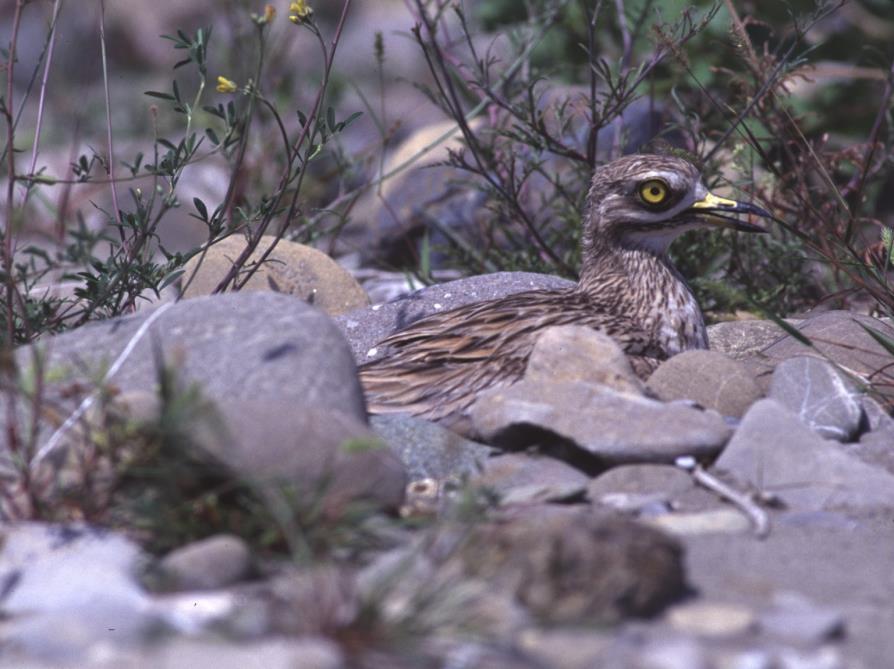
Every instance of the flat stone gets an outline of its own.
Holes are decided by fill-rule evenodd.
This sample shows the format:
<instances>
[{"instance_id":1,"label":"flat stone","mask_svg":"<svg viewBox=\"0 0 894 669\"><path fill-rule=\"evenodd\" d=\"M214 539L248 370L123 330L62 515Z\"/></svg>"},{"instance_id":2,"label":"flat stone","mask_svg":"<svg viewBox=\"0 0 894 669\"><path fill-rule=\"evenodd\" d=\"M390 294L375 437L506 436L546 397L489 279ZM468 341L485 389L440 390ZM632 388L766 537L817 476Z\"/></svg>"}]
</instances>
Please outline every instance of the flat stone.
<instances>
[{"instance_id":1,"label":"flat stone","mask_svg":"<svg viewBox=\"0 0 894 669\"><path fill-rule=\"evenodd\" d=\"M749 608L735 604L704 601L696 601L672 607L666 614L666 620L677 631L702 637L716 638L721 637L731 637L744 634L753 629L756 623L756 616Z\"/></svg>"},{"instance_id":2,"label":"flat stone","mask_svg":"<svg viewBox=\"0 0 894 669\"><path fill-rule=\"evenodd\" d=\"M135 643L159 625L159 618L152 610L150 598L139 585L136 575L145 559L138 547L123 536L82 525L46 525L35 522L3 526L0 544L0 582L3 592L0 610L4 618L3 633L5 650L57 662L75 662L93 643L106 642L112 637L120 644Z\"/></svg>"},{"instance_id":3,"label":"flat stone","mask_svg":"<svg viewBox=\"0 0 894 669\"><path fill-rule=\"evenodd\" d=\"M620 346L609 336L585 326L566 325L546 328L538 337L527 364L524 378L531 381L558 382L578 381L607 386L617 391L643 395L644 388Z\"/></svg>"},{"instance_id":4,"label":"flat stone","mask_svg":"<svg viewBox=\"0 0 894 669\"><path fill-rule=\"evenodd\" d=\"M627 616L640 616L654 614L684 591L682 549L676 542L660 532L621 517L601 517L588 510L563 513L536 514L527 507L516 507L517 513L505 515L497 521L477 525L459 548L459 559L467 575L484 580L496 588L510 592L536 616L552 623L580 623L584 620L614 621Z\"/></svg>"},{"instance_id":5,"label":"flat stone","mask_svg":"<svg viewBox=\"0 0 894 669\"><path fill-rule=\"evenodd\" d=\"M44 367L52 381L45 389L48 403L72 413L93 385L97 376L131 346L119 369L109 379L108 384L120 392L141 391L156 392L159 362L154 349L155 345L166 363L176 366L176 378L183 388L195 383L208 400L238 399L292 402L294 407L339 411L361 422L366 422L365 402L350 351L339 332L326 315L294 297L269 293L238 293L198 298L130 316L92 324L61 335L41 339L37 344L44 358ZM15 355L25 371L33 364L30 347L21 347ZM40 444L49 438L47 426L41 425Z\"/></svg>"},{"instance_id":6,"label":"flat stone","mask_svg":"<svg viewBox=\"0 0 894 669\"><path fill-rule=\"evenodd\" d=\"M639 515L662 515L671 512L671 501L667 496L660 493L649 494L645 493L607 493L593 500L596 504L624 513Z\"/></svg>"},{"instance_id":7,"label":"flat stone","mask_svg":"<svg viewBox=\"0 0 894 669\"><path fill-rule=\"evenodd\" d=\"M740 362L716 351L704 350L694 350L683 352L663 362L648 379L647 386L662 401L691 400L705 408L714 410L725 416L741 417L752 403L761 398L762 394L748 369Z\"/></svg>"},{"instance_id":8,"label":"flat stone","mask_svg":"<svg viewBox=\"0 0 894 669\"><path fill-rule=\"evenodd\" d=\"M782 648L778 651L774 667L781 669L851 669L852 665L845 660L840 650L830 645L826 645L818 649L803 650L789 647Z\"/></svg>"},{"instance_id":9,"label":"flat stone","mask_svg":"<svg viewBox=\"0 0 894 669\"><path fill-rule=\"evenodd\" d=\"M348 666L338 645L333 641L320 636L312 637L265 639L236 643L224 640L190 639L179 638L164 644L158 644L146 653L142 662L136 667L212 667L216 669L241 669L259 667L266 669L344 669Z\"/></svg>"},{"instance_id":10,"label":"flat stone","mask_svg":"<svg viewBox=\"0 0 894 669\"><path fill-rule=\"evenodd\" d=\"M280 240L261 266L240 288L240 292L270 291L294 296L332 315L338 315L370 304L367 295L351 274L331 258L317 249L288 240ZM211 246L206 254L193 256L184 267L183 282L189 282L182 296L188 298L210 295L248 244L243 236L233 235ZM260 260L265 252L275 240L275 236L265 235L246 263L245 268Z\"/></svg>"},{"instance_id":11,"label":"flat stone","mask_svg":"<svg viewBox=\"0 0 894 669\"><path fill-rule=\"evenodd\" d=\"M697 512L674 512L661 515L649 516L643 519L643 522L673 535L682 536L687 536L711 534L736 534L749 531L751 527L749 519L741 513L732 509L723 508Z\"/></svg>"},{"instance_id":12,"label":"flat stone","mask_svg":"<svg viewBox=\"0 0 894 669\"><path fill-rule=\"evenodd\" d=\"M767 385L775 365L788 358L804 355L828 359L849 372L868 377L892 363L894 359L862 326L867 326L889 337L894 337L894 326L881 320L845 311L828 311L809 318L797 325L799 331L813 343L813 347L808 347L789 335L763 349L760 353L749 358L759 384ZM885 397L892 397L894 390L879 387Z\"/></svg>"},{"instance_id":13,"label":"flat stone","mask_svg":"<svg viewBox=\"0 0 894 669\"><path fill-rule=\"evenodd\" d=\"M660 639L647 644L640 652L635 667L645 669L706 669L710 667L705 649L695 638L681 636L677 636L669 639Z\"/></svg>"},{"instance_id":14,"label":"flat stone","mask_svg":"<svg viewBox=\"0 0 894 669\"><path fill-rule=\"evenodd\" d=\"M610 634L591 629L541 629L531 628L522 632L518 637L517 646L528 655L539 661L545 667L559 667L563 669L591 669L604 665L604 656L610 649L614 639Z\"/></svg>"},{"instance_id":15,"label":"flat stone","mask_svg":"<svg viewBox=\"0 0 894 669\"><path fill-rule=\"evenodd\" d=\"M336 242L337 250L359 252L364 264L379 263L400 266L416 254L420 230L430 228L429 219L434 216L443 226L454 228L467 226L481 216L485 198L484 192L456 182L463 177L458 169L441 163L448 161L450 150L458 151L463 149L462 132L453 121L440 120L417 129L398 146L387 155L382 169L386 174L411 161L407 167L382 184L381 189L361 196L354 211L363 212L361 216L353 216L339 232ZM452 136L438 143L434 142L452 132ZM472 122L473 127L480 127L480 118ZM432 230L432 236L438 236L437 230ZM435 267L440 258L435 256Z\"/></svg>"},{"instance_id":16,"label":"flat stone","mask_svg":"<svg viewBox=\"0 0 894 669\"><path fill-rule=\"evenodd\" d=\"M734 359L740 359L749 357L788 335L787 333L774 322L769 320L738 320L717 323L707 327L708 336L710 349L724 354ZM799 320L786 319L794 327L802 322Z\"/></svg>"},{"instance_id":17,"label":"flat stone","mask_svg":"<svg viewBox=\"0 0 894 669\"><path fill-rule=\"evenodd\" d=\"M894 476L884 470L871 466L844 452L836 442L823 439L800 421L796 415L774 400L766 399L758 402L747 413L732 439L716 463L716 467L730 473L740 480L776 494L791 508L797 510L831 510L847 508L894 508Z\"/></svg>"},{"instance_id":18,"label":"flat stone","mask_svg":"<svg viewBox=\"0 0 894 669\"><path fill-rule=\"evenodd\" d=\"M428 315L447 311L466 304L494 299L529 290L560 290L574 286L573 282L551 275L521 272L499 272L491 274L471 277L436 285L429 286L393 302L352 311L334 319L349 343L358 364L373 360L385 353L376 346L386 337Z\"/></svg>"},{"instance_id":19,"label":"flat stone","mask_svg":"<svg viewBox=\"0 0 894 669\"><path fill-rule=\"evenodd\" d=\"M776 366L772 376L769 397L797 414L803 423L825 438L850 442L860 427L863 416L860 396L852 382L846 379L828 362L808 356L797 356L783 361Z\"/></svg>"},{"instance_id":20,"label":"flat stone","mask_svg":"<svg viewBox=\"0 0 894 669\"><path fill-rule=\"evenodd\" d=\"M504 498L503 501L507 503L538 499L542 501L560 500L583 494L589 479L586 475L562 461L546 456L513 453L493 457L485 462L483 472L471 479L471 483L491 489Z\"/></svg>"},{"instance_id":21,"label":"flat stone","mask_svg":"<svg viewBox=\"0 0 894 669\"><path fill-rule=\"evenodd\" d=\"M862 409L867 423L866 428L870 431L890 431L894 432L894 418L891 414L889 409L886 408L876 400L867 395L862 395L860 399Z\"/></svg>"},{"instance_id":22,"label":"flat stone","mask_svg":"<svg viewBox=\"0 0 894 669\"><path fill-rule=\"evenodd\" d=\"M869 428L860 435L859 442L842 445L845 451L870 465L884 469L894 475L894 419L880 403L868 396L864 395L860 399L863 412L865 424L861 424L861 428Z\"/></svg>"},{"instance_id":23,"label":"flat stone","mask_svg":"<svg viewBox=\"0 0 894 669\"><path fill-rule=\"evenodd\" d=\"M845 619L839 611L828 607L816 605L797 593L776 593L773 606L759 615L759 623L762 631L787 642L802 645L816 645L843 635L845 631Z\"/></svg>"},{"instance_id":24,"label":"flat stone","mask_svg":"<svg viewBox=\"0 0 894 669\"><path fill-rule=\"evenodd\" d=\"M666 404L653 400L615 392L605 387L579 382L552 383L524 380L509 387L493 389L483 394L470 411L475 429L487 442L503 448L520 449L536 444L547 445L552 441L571 445L590 454L606 464L641 462L673 462L677 457L688 455L703 457L717 454L729 437L730 431L720 415L679 404Z\"/></svg>"},{"instance_id":25,"label":"flat stone","mask_svg":"<svg viewBox=\"0 0 894 669\"><path fill-rule=\"evenodd\" d=\"M601 474L589 483L588 494L591 500L598 501L606 495L622 493L644 494L642 495L658 494L668 499L672 499L692 489L694 484L690 475L677 467L669 465L636 464L614 467Z\"/></svg>"},{"instance_id":26,"label":"flat stone","mask_svg":"<svg viewBox=\"0 0 894 669\"><path fill-rule=\"evenodd\" d=\"M375 433L387 444L403 463L411 481L426 479L442 480L453 477L458 478L480 472L488 457L497 451L491 447L466 439L454 432L434 423L408 415L398 414L370 416L370 424Z\"/></svg>"},{"instance_id":27,"label":"flat stone","mask_svg":"<svg viewBox=\"0 0 894 669\"><path fill-rule=\"evenodd\" d=\"M894 430L888 429L878 429L863 434L858 443L843 445L844 451L870 465L887 471L894 475Z\"/></svg>"},{"instance_id":28,"label":"flat stone","mask_svg":"<svg viewBox=\"0 0 894 669\"><path fill-rule=\"evenodd\" d=\"M397 509L403 501L408 478L402 462L364 423L347 414L301 407L285 401L265 402L236 400L217 403L226 428L224 439L212 432L200 437L204 447L235 471L259 485L287 483L294 488L294 493L309 496L307 501L319 505L325 511L340 513L347 503L362 503L385 509Z\"/></svg>"},{"instance_id":29,"label":"flat stone","mask_svg":"<svg viewBox=\"0 0 894 669\"><path fill-rule=\"evenodd\" d=\"M189 544L171 551L159 562L158 567L165 586L171 589L182 590L201 590L221 588L244 579L248 575L251 568L251 556L249 548L243 540L231 535L215 535Z\"/></svg>"}]
</instances>

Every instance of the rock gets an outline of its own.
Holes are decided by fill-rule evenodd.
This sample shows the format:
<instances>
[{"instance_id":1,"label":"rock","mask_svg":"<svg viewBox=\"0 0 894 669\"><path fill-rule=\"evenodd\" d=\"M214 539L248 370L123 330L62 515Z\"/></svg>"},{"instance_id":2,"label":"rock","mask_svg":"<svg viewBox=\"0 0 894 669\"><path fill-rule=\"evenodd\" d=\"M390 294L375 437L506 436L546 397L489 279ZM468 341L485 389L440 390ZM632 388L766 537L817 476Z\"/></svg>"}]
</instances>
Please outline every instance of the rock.
<instances>
[{"instance_id":1,"label":"rock","mask_svg":"<svg viewBox=\"0 0 894 669\"><path fill-rule=\"evenodd\" d=\"M846 662L838 649L831 646L824 646L815 650L801 650L793 648L783 648L779 650L774 668L783 669L849 669L855 665Z\"/></svg>"},{"instance_id":2,"label":"rock","mask_svg":"<svg viewBox=\"0 0 894 669\"><path fill-rule=\"evenodd\" d=\"M252 667L261 667L268 669L344 669L348 666L339 647L335 642L320 636L308 637L266 639L236 643L222 640L190 639L177 639L165 644L160 644L147 653L143 664L137 665L143 667L213 667L217 669L242 669Z\"/></svg>"},{"instance_id":3,"label":"rock","mask_svg":"<svg viewBox=\"0 0 894 669\"><path fill-rule=\"evenodd\" d=\"M591 629L539 629L533 628L524 631L520 634L517 642L520 649L546 667L558 667L562 669L591 669L595 667L607 666L603 657L612 644L612 638L610 634Z\"/></svg>"},{"instance_id":4,"label":"rock","mask_svg":"<svg viewBox=\"0 0 894 669\"><path fill-rule=\"evenodd\" d=\"M485 464L483 472L470 481L475 485L486 487L496 492L501 498L504 504L537 502L562 501L584 495L589 478L578 470L563 462L550 457L522 454L506 454L489 459Z\"/></svg>"},{"instance_id":5,"label":"rock","mask_svg":"<svg viewBox=\"0 0 894 669\"><path fill-rule=\"evenodd\" d=\"M891 508L894 504L894 476L880 469L873 467L842 451L837 443L823 439L803 424L796 415L774 400L766 399L758 402L748 411L732 439L716 463L716 467L730 473L740 480L776 494L789 506L797 510L833 510L845 508Z\"/></svg>"},{"instance_id":6,"label":"rock","mask_svg":"<svg viewBox=\"0 0 894 669\"><path fill-rule=\"evenodd\" d=\"M708 669L710 666L707 660L706 652L696 640L685 637L676 637L668 639L662 639L648 644L641 650L639 658L635 665L638 669Z\"/></svg>"},{"instance_id":7,"label":"rock","mask_svg":"<svg viewBox=\"0 0 894 669\"><path fill-rule=\"evenodd\" d=\"M386 353L376 346L382 339L428 315L449 310L470 303L494 299L529 290L559 290L574 286L573 282L550 275L521 272L500 272L486 275L476 276L427 287L406 297L390 303L357 310L338 317L334 320L349 342L358 365L372 360Z\"/></svg>"},{"instance_id":8,"label":"rock","mask_svg":"<svg viewBox=\"0 0 894 669\"><path fill-rule=\"evenodd\" d=\"M816 645L843 635L845 631L845 620L840 612L830 608L816 605L797 593L776 593L773 606L759 616L761 630L788 643L803 645Z\"/></svg>"},{"instance_id":9,"label":"rock","mask_svg":"<svg viewBox=\"0 0 894 669\"><path fill-rule=\"evenodd\" d=\"M894 475L894 429L884 428L864 433L857 444L844 444L844 450L864 462L872 466L886 470Z\"/></svg>"},{"instance_id":10,"label":"rock","mask_svg":"<svg viewBox=\"0 0 894 669\"><path fill-rule=\"evenodd\" d=\"M245 605L245 599L239 589L244 583L229 589L157 593L153 600L154 608L173 632L184 635L195 636L204 633L218 633L225 632L246 637L256 637L267 632L266 620L258 625L245 624L246 610L252 607ZM153 575L150 571L148 575L150 582Z\"/></svg>"},{"instance_id":11,"label":"rock","mask_svg":"<svg viewBox=\"0 0 894 669\"><path fill-rule=\"evenodd\" d=\"M340 513L345 505L355 503L370 504L376 508L397 509L403 501L408 476L400 460L365 424L346 414L298 407L289 402L256 402L237 400L219 403L218 407L225 421L226 437L222 439L212 433L202 440L205 448L224 462L234 471L262 486L278 481L294 487L293 494L308 495L306 502L318 505L326 512Z\"/></svg>"},{"instance_id":12,"label":"rock","mask_svg":"<svg viewBox=\"0 0 894 669\"><path fill-rule=\"evenodd\" d=\"M777 341L787 336L787 333L774 322L769 320L738 320L717 323L707 327L708 336L710 349L724 354L731 358L738 360L749 357ZM788 323L796 326L803 321L787 319Z\"/></svg>"},{"instance_id":13,"label":"rock","mask_svg":"<svg viewBox=\"0 0 894 669\"><path fill-rule=\"evenodd\" d=\"M666 613L666 621L677 631L702 637L732 637L747 633L755 626L756 618L753 612L744 606L733 604L704 601L698 601L675 606Z\"/></svg>"},{"instance_id":14,"label":"rock","mask_svg":"<svg viewBox=\"0 0 894 669\"><path fill-rule=\"evenodd\" d=\"M182 590L201 590L221 588L244 579L251 569L251 556L249 548L243 540L231 535L215 535L178 548L166 555L157 565L164 585L171 589Z\"/></svg>"},{"instance_id":15,"label":"rock","mask_svg":"<svg viewBox=\"0 0 894 669\"><path fill-rule=\"evenodd\" d=\"M721 656L717 661L717 667L724 669L775 669L776 667L772 654L766 650L756 649L749 649L744 651L735 652Z\"/></svg>"},{"instance_id":16,"label":"rock","mask_svg":"<svg viewBox=\"0 0 894 669\"><path fill-rule=\"evenodd\" d=\"M480 472L485 461L495 450L487 446L464 438L452 431L423 419L401 414L390 414L370 417L371 426L375 432L403 462L410 480L460 478Z\"/></svg>"},{"instance_id":17,"label":"rock","mask_svg":"<svg viewBox=\"0 0 894 669\"><path fill-rule=\"evenodd\" d=\"M845 311L828 311L803 321L797 326L800 332L814 344L812 349L791 336L787 336L763 349L759 356L752 357L749 361L754 367L759 385L768 384L773 368L783 360L800 355L826 358L849 372L868 377L894 362L891 355L861 326L867 326L889 337L894 337L894 327L881 320ZM890 399L894 391L889 389L884 395Z\"/></svg>"},{"instance_id":18,"label":"rock","mask_svg":"<svg viewBox=\"0 0 894 669\"><path fill-rule=\"evenodd\" d=\"M725 416L741 417L750 405L761 398L762 394L751 374L743 364L717 351L701 350L684 351L663 362L648 379L647 386L660 400L669 401L686 399L691 400L708 409L714 410Z\"/></svg>"},{"instance_id":19,"label":"rock","mask_svg":"<svg viewBox=\"0 0 894 669\"><path fill-rule=\"evenodd\" d=\"M527 363L524 378L532 381L553 382L579 381L599 385L605 385L619 392L643 395L644 387L634 372L629 360L620 347L611 337L586 326L565 325L546 328L538 337Z\"/></svg>"},{"instance_id":20,"label":"rock","mask_svg":"<svg viewBox=\"0 0 894 669\"><path fill-rule=\"evenodd\" d=\"M122 536L82 525L45 525L34 522L3 526L0 544L0 582L2 589L0 608L3 618L4 653L12 652L58 662L76 662L93 644L108 643L110 638L121 644L136 643L158 627L160 620L152 610L150 599L137 582L136 574L144 559L138 547Z\"/></svg>"},{"instance_id":21,"label":"rock","mask_svg":"<svg viewBox=\"0 0 894 669\"><path fill-rule=\"evenodd\" d=\"M383 171L386 175L416 158L416 162L383 183L381 190L364 195L354 210L365 215L356 217L339 232L336 247L341 250L358 250L366 264L373 262L395 267L406 266L418 257L417 242L423 230L430 227L429 221L433 218L447 228L462 228L483 217L485 192L460 181L466 177L457 168L441 164L449 159L449 150L458 151L464 147L461 131L453 121L439 121L419 129L402 143L385 161ZM477 130L482 124L480 117L471 123ZM436 238L441 236L436 229L431 232ZM436 254L434 266L439 266L439 258ZM419 157L419 153L427 148L427 154ZM435 142L446 135L446 139L440 143Z\"/></svg>"},{"instance_id":22,"label":"rock","mask_svg":"<svg viewBox=\"0 0 894 669\"><path fill-rule=\"evenodd\" d=\"M846 444L842 446L843 450L870 465L887 470L890 474L894 474L894 420L880 404L869 396L863 395L860 400L863 413L863 420L860 427L867 429L861 435L858 443Z\"/></svg>"},{"instance_id":23,"label":"rock","mask_svg":"<svg viewBox=\"0 0 894 669\"><path fill-rule=\"evenodd\" d=\"M751 528L749 519L741 513L732 509L716 509L701 512L685 513L675 512L662 515L651 516L643 519L645 523L676 536L688 536L710 534L736 534L746 532Z\"/></svg>"},{"instance_id":24,"label":"rock","mask_svg":"<svg viewBox=\"0 0 894 669\"><path fill-rule=\"evenodd\" d=\"M802 422L823 437L840 441L851 441L859 429L863 415L860 397L854 385L846 379L831 365L823 360L806 356L797 356L783 361L774 370L770 386L769 397L797 414Z\"/></svg>"},{"instance_id":25,"label":"rock","mask_svg":"<svg viewBox=\"0 0 894 669\"><path fill-rule=\"evenodd\" d=\"M477 525L458 549L458 557L467 575L484 580L497 588L511 593L539 618L554 623L580 623L584 620L614 621L627 616L652 615L684 591L682 549L676 542L660 532L620 517L601 517L589 511L538 514L535 507L516 507L519 512L505 516L498 521Z\"/></svg>"},{"instance_id":26,"label":"rock","mask_svg":"<svg viewBox=\"0 0 894 669\"><path fill-rule=\"evenodd\" d=\"M287 240L280 240L261 266L240 289L240 292L269 291L295 296L333 316L370 304L366 294L350 273L325 254L311 247ZM188 283L181 297L188 298L210 295L246 247L245 237L233 235L209 247L206 254L193 256L184 268L183 281ZM257 262L275 240L275 236L265 235L246 264Z\"/></svg>"},{"instance_id":27,"label":"rock","mask_svg":"<svg viewBox=\"0 0 894 669\"><path fill-rule=\"evenodd\" d=\"M599 501L603 496L616 493L651 494L659 494L666 498L671 499L692 489L694 484L690 475L679 468L669 465L636 464L613 467L591 481L588 487L588 494L591 500Z\"/></svg>"},{"instance_id":28,"label":"rock","mask_svg":"<svg viewBox=\"0 0 894 669\"><path fill-rule=\"evenodd\" d=\"M545 669L542 664L519 652L512 644L505 642L497 644L487 641L477 642L459 638L455 640L434 637L424 645L431 647L429 664L423 665L429 667L468 667L472 669ZM399 666L403 669L414 669L420 666L420 659L414 654L404 660L405 664L394 662L382 666L394 667Z\"/></svg>"},{"instance_id":29,"label":"rock","mask_svg":"<svg viewBox=\"0 0 894 669\"><path fill-rule=\"evenodd\" d=\"M894 431L894 419L886 408L881 405L878 401L867 395L863 395L860 400L863 413L866 418L866 428L870 431Z\"/></svg>"},{"instance_id":30,"label":"rock","mask_svg":"<svg viewBox=\"0 0 894 669\"><path fill-rule=\"evenodd\" d=\"M224 399L277 400L307 409L336 410L362 423L366 420L364 399L349 349L326 315L295 298L268 293L239 293L192 299L134 316L118 318L86 326L65 334L43 339L36 345L44 353L44 367L55 381L46 385L47 400L72 412L93 384L98 373L122 354L126 347L131 347L118 370L109 377L107 384L121 392L136 390L156 392L159 362L153 349L156 345L167 363L176 366L176 380L184 387L197 383L204 398L216 401ZM17 351L18 362L25 371L31 367L32 351L25 346ZM44 428L39 441L50 437Z\"/></svg>"},{"instance_id":31,"label":"rock","mask_svg":"<svg viewBox=\"0 0 894 669\"><path fill-rule=\"evenodd\" d=\"M518 449L534 445L569 445L586 452L608 465L637 462L671 462L683 455L703 457L718 453L731 432L720 415L677 404L666 404L650 399L620 394L604 387L580 382L551 383L524 380L509 387L499 387L484 393L472 407L471 414L474 428L487 442L503 448Z\"/></svg>"},{"instance_id":32,"label":"rock","mask_svg":"<svg viewBox=\"0 0 894 669\"><path fill-rule=\"evenodd\" d=\"M659 493L654 494L636 493L608 493L594 501L600 506L627 514L646 516L653 515L662 515L671 512L671 500Z\"/></svg>"}]
</instances>

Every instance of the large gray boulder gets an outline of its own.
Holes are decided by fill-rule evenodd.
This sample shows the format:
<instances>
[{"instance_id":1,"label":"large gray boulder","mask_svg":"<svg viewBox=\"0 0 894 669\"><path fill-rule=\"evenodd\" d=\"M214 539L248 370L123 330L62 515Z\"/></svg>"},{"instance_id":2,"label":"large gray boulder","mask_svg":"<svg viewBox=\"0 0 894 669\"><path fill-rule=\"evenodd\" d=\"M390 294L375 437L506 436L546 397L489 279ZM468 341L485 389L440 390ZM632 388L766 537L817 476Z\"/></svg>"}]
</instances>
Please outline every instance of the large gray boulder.
<instances>
[{"instance_id":1,"label":"large gray boulder","mask_svg":"<svg viewBox=\"0 0 894 669\"><path fill-rule=\"evenodd\" d=\"M211 401L226 400L278 401L291 402L296 408L337 411L365 424L365 405L351 353L337 328L325 314L294 297L264 292L258 293L216 295L162 306L134 315L92 324L58 336L42 339L35 345L42 356L48 402L71 413L99 382L120 392L157 390L161 364L172 367L181 386L198 385L203 396ZM24 371L32 365L33 353L28 347L17 350L17 362ZM46 439L50 431L43 425L40 442Z\"/></svg>"},{"instance_id":2,"label":"large gray boulder","mask_svg":"<svg viewBox=\"0 0 894 669\"><path fill-rule=\"evenodd\" d=\"M793 509L809 511L843 509L894 508L894 476L884 469L870 465L844 451L838 442L824 439L804 424L796 414L774 400L766 399L758 402L749 410L735 434L716 463L717 467L760 489L774 493Z\"/></svg>"},{"instance_id":3,"label":"large gray boulder","mask_svg":"<svg viewBox=\"0 0 894 669\"><path fill-rule=\"evenodd\" d=\"M570 446L590 454L604 464L618 464L639 462L670 463L680 456L708 457L717 454L729 438L731 431L719 414L676 403L665 403L631 394L622 394L603 386L579 382L552 383L527 379L505 388L496 388L483 394L472 407L471 414L474 429L486 442L505 448L519 449L538 444L546 446Z\"/></svg>"}]
</instances>

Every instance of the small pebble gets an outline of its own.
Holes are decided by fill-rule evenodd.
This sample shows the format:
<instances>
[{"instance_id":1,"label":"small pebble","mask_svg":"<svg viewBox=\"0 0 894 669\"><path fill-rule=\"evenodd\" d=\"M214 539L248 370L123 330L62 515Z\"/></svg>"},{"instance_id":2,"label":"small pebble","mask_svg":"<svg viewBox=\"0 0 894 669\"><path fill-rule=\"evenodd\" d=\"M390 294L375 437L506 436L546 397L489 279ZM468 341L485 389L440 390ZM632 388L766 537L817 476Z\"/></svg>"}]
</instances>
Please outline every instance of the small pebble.
<instances>
[{"instance_id":1,"label":"small pebble","mask_svg":"<svg viewBox=\"0 0 894 669\"><path fill-rule=\"evenodd\" d=\"M743 634L754 628L755 624L755 616L749 609L739 605L710 602L696 602L675 607L668 612L667 619L671 626L679 631L703 637L730 637Z\"/></svg>"},{"instance_id":2,"label":"small pebble","mask_svg":"<svg viewBox=\"0 0 894 669\"><path fill-rule=\"evenodd\" d=\"M718 509L695 513L670 513L665 515L646 518L645 522L659 529L678 535L696 535L714 533L739 533L748 531L750 527L749 519L737 511L730 509Z\"/></svg>"}]
</instances>

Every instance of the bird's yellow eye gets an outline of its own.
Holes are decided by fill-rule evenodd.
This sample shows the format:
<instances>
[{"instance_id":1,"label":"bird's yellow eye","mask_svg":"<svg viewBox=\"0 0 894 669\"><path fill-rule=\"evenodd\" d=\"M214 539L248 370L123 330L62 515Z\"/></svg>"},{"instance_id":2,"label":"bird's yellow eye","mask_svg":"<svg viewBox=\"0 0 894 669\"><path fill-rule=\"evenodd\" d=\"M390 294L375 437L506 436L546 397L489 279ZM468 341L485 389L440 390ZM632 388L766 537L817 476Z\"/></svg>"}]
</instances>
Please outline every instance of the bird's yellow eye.
<instances>
[{"instance_id":1,"label":"bird's yellow eye","mask_svg":"<svg viewBox=\"0 0 894 669\"><path fill-rule=\"evenodd\" d=\"M665 181L654 179L644 182L640 187L639 192L640 196L645 203L651 205L659 205L665 202L669 195L669 189Z\"/></svg>"}]
</instances>

